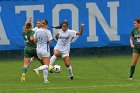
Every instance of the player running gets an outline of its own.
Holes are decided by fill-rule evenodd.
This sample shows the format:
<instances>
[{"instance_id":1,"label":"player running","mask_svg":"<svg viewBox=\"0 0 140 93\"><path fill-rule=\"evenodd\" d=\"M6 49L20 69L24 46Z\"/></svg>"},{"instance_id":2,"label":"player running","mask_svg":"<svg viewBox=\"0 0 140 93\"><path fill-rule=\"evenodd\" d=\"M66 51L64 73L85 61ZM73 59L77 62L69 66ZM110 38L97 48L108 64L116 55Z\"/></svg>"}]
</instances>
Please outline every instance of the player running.
<instances>
[{"instance_id":1,"label":"player running","mask_svg":"<svg viewBox=\"0 0 140 93\"><path fill-rule=\"evenodd\" d=\"M42 28L38 29L35 33L34 36L35 40L37 43L37 54L39 58L43 60L44 65L43 65L38 68L34 69L34 70L39 76L39 71L42 70L43 70L44 79L44 83L48 83L49 82L47 78L48 78L48 68L50 61L50 47L49 46L52 42L52 36L50 30L47 29L48 21L46 20L44 20L41 22Z\"/></svg>"},{"instance_id":2,"label":"player running","mask_svg":"<svg viewBox=\"0 0 140 93\"><path fill-rule=\"evenodd\" d=\"M67 67L70 77L70 78L72 81L74 77L73 76L72 67L70 63L69 53L70 51L70 44L73 38L77 36L75 35L82 35L84 26L84 24L81 24L80 29L80 31L79 32L72 30L68 29L68 23L67 21L63 21L60 26L61 26L61 28L56 35L55 38L58 40L56 46L54 48L54 54L51 58L50 61L49 70L51 70L53 66L52 66L57 58L57 57L62 56L63 59L66 67Z\"/></svg>"},{"instance_id":3,"label":"player running","mask_svg":"<svg viewBox=\"0 0 140 93\"><path fill-rule=\"evenodd\" d=\"M32 26L30 22L27 22L24 26L24 32L22 33L24 40L25 44L24 53L24 65L22 69L22 71L21 82L25 81L26 77L26 73L28 69L30 62L30 61L33 56L36 57L37 57L36 52L36 43L34 43L34 37L33 39L34 31L32 31Z\"/></svg>"},{"instance_id":4,"label":"player running","mask_svg":"<svg viewBox=\"0 0 140 93\"><path fill-rule=\"evenodd\" d=\"M132 49L133 47L132 61L131 68L130 69L130 73L129 80L132 80L133 78L133 73L134 75L136 65L140 54L140 19L135 19L134 22L134 27L135 27L132 31L130 37L130 44Z\"/></svg>"}]
</instances>

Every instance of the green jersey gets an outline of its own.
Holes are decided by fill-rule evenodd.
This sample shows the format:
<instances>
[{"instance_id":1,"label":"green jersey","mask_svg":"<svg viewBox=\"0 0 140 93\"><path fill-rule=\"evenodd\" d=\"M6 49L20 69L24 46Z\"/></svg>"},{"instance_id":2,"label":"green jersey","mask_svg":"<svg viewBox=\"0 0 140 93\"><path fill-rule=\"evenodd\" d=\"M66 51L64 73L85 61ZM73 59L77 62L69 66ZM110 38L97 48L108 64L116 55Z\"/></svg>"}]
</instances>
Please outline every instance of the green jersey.
<instances>
[{"instance_id":1,"label":"green jersey","mask_svg":"<svg viewBox=\"0 0 140 93\"><path fill-rule=\"evenodd\" d=\"M134 29L133 29L131 33L131 35L134 39L134 44L135 48L140 48L140 30Z\"/></svg>"},{"instance_id":2,"label":"green jersey","mask_svg":"<svg viewBox=\"0 0 140 93\"><path fill-rule=\"evenodd\" d=\"M36 43L35 43L31 41L30 42L30 37L34 35L35 32L31 30L26 31L28 32L23 32L22 34L24 39L25 45L25 50L30 50L36 48Z\"/></svg>"}]
</instances>

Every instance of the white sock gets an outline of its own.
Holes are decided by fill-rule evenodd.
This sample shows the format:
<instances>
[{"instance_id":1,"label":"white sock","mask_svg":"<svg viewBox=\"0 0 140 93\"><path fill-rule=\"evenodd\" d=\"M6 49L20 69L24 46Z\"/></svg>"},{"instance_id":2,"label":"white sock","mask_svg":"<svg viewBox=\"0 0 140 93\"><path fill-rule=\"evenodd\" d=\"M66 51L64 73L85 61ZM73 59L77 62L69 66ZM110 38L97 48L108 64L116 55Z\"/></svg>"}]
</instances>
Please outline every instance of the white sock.
<instances>
[{"instance_id":1,"label":"white sock","mask_svg":"<svg viewBox=\"0 0 140 93\"><path fill-rule=\"evenodd\" d=\"M73 76L72 69L71 65L69 68L67 68L70 76Z\"/></svg>"},{"instance_id":2,"label":"white sock","mask_svg":"<svg viewBox=\"0 0 140 93\"><path fill-rule=\"evenodd\" d=\"M48 81L48 69L44 69L43 72L44 77L44 81Z\"/></svg>"},{"instance_id":3,"label":"white sock","mask_svg":"<svg viewBox=\"0 0 140 93\"><path fill-rule=\"evenodd\" d=\"M53 55L50 60L50 65L53 65L55 61L57 58L55 55Z\"/></svg>"},{"instance_id":4,"label":"white sock","mask_svg":"<svg viewBox=\"0 0 140 93\"><path fill-rule=\"evenodd\" d=\"M47 65L43 65L38 68L36 69L39 71L46 69L48 69L48 66Z\"/></svg>"}]
</instances>

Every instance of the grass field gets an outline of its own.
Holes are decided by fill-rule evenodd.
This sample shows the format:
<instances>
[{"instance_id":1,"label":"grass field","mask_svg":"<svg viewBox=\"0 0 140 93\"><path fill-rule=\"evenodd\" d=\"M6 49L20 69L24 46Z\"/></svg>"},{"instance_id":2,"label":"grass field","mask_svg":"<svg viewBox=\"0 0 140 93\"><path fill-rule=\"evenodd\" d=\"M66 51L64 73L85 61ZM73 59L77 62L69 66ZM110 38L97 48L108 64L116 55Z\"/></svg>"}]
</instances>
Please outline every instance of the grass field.
<instances>
[{"instance_id":1,"label":"grass field","mask_svg":"<svg viewBox=\"0 0 140 93\"><path fill-rule=\"evenodd\" d=\"M131 61L131 56L119 56L99 57L90 56L88 57L71 57L71 63L73 68L73 72L75 77L74 80L70 80L67 70L64 65L62 60L58 59L55 64L60 64L63 70L59 73L49 73L49 79L50 83L48 84L43 84L42 75L42 73L40 77L35 76L37 75L32 70L41 64L37 61L34 61L31 65L29 71L28 70L26 82L22 83L20 81L21 73L21 69L23 65L23 64L22 60L0 60L0 93L139 93L140 85L140 69L139 64L137 65L136 72L134 76L134 80L130 81L128 79L129 72L129 68Z\"/></svg>"}]
</instances>

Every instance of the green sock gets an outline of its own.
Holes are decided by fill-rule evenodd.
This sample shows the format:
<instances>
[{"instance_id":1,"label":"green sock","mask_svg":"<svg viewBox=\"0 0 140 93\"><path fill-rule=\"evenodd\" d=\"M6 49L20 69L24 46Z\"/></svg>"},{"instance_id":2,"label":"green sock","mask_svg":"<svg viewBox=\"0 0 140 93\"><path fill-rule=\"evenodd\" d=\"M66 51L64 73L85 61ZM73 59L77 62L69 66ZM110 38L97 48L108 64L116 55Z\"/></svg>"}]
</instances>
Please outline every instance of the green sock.
<instances>
[{"instance_id":1,"label":"green sock","mask_svg":"<svg viewBox=\"0 0 140 93\"><path fill-rule=\"evenodd\" d=\"M23 67L22 69L22 73L26 73L28 69L27 67Z\"/></svg>"},{"instance_id":2,"label":"green sock","mask_svg":"<svg viewBox=\"0 0 140 93\"><path fill-rule=\"evenodd\" d=\"M135 65L131 65L130 72L130 78L132 78L135 71Z\"/></svg>"}]
</instances>

